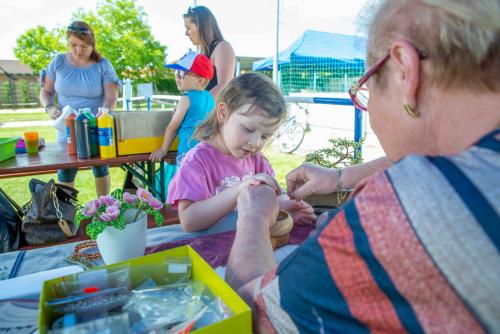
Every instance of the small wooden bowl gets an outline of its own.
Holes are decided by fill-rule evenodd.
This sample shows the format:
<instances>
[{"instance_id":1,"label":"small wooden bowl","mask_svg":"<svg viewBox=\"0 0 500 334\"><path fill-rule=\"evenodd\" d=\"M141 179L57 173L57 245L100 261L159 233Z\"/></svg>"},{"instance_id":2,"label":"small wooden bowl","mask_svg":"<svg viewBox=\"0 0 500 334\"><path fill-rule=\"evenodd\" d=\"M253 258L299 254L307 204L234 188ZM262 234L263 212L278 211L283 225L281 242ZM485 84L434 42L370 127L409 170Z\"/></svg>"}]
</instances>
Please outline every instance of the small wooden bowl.
<instances>
[{"instance_id":1,"label":"small wooden bowl","mask_svg":"<svg viewBox=\"0 0 500 334\"><path fill-rule=\"evenodd\" d=\"M270 229L271 242L274 249L286 245L288 241L289 234L293 227L293 220L290 214L281 210L278 215L277 219L274 225Z\"/></svg>"}]
</instances>

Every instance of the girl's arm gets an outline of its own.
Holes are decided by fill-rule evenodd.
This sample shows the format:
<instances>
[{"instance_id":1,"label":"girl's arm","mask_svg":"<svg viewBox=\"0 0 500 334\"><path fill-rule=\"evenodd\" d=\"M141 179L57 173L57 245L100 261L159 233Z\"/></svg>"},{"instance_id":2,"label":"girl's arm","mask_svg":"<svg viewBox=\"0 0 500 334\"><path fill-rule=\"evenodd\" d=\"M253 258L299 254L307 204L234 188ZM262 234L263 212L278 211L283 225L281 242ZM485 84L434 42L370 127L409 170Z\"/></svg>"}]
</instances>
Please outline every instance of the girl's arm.
<instances>
[{"instance_id":1,"label":"girl's arm","mask_svg":"<svg viewBox=\"0 0 500 334\"><path fill-rule=\"evenodd\" d=\"M175 111L173 115L171 120L167 126L165 131L162 146L151 154L149 158L153 161L160 162L167 154L169 148L174 139L190 105L189 97L185 95L186 96L182 96L178 103Z\"/></svg>"},{"instance_id":2,"label":"girl's arm","mask_svg":"<svg viewBox=\"0 0 500 334\"><path fill-rule=\"evenodd\" d=\"M238 195L242 189L251 185L266 184L274 188L277 195L279 195L280 191L279 185L272 176L265 174L258 174L253 176L247 177L241 182L227 189L208 199L195 202L188 200L179 200L178 207L180 223L185 231L190 232L198 231L206 229L212 226L229 213L236 207Z\"/></svg>"},{"instance_id":3,"label":"girl's arm","mask_svg":"<svg viewBox=\"0 0 500 334\"><path fill-rule=\"evenodd\" d=\"M116 83L107 83L103 85L104 93L104 98L102 107L107 108L110 110L114 110L116 106L118 97L118 84Z\"/></svg>"},{"instance_id":4,"label":"girl's arm","mask_svg":"<svg viewBox=\"0 0 500 334\"><path fill-rule=\"evenodd\" d=\"M236 61L234 51L231 45L226 41L221 41L216 47L211 58L212 58L213 64L216 69L217 81L217 85L213 87L210 91L216 101L218 100L219 95L229 82L234 78Z\"/></svg>"}]
</instances>

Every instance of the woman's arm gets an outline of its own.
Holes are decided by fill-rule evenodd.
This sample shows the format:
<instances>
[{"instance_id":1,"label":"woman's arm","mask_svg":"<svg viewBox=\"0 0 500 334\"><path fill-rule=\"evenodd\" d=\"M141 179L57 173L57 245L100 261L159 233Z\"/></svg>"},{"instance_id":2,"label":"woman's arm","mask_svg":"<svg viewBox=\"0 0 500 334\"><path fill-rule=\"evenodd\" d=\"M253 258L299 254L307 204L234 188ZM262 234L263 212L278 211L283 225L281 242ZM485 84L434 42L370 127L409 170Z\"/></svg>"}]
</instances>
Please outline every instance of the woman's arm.
<instances>
[{"instance_id":1,"label":"woman's arm","mask_svg":"<svg viewBox=\"0 0 500 334\"><path fill-rule=\"evenodd\" d=\"M185 231L190 232L198 231L206 229L212 226L229 213L235 209L238 195L242 189L251 185L267 184L275 190L276 195L279 195L281 191L277 182L272 176L265 174L258 174L253 176L247 177L242 181L208 199L195 202L188 200L179 200L178 207L180 223Z\"/></svg>"},{"instance_id":2,"label":"woman's arm","mask_svg":"<svg viewBox=\"0 0 500 334\"><path fill-rule=\"evenodd\" d=\"M325 194L354 187L360 181L365 178L389 167L393 163L386 157L382 157L366 163L345 168L341 172L337 169L331 169L310 163L304 163L287 174L286 179L288 196L295 200L301 200L305 197L312 194ZM339 182L339 178L339 173L341 173L341 178ZM339 185L344 189L338 189Z\"/></svg>"},{"instance_id":3,"label":"woman's arm","mask_svg":"<svg viewBox=\"0 0 500 334\"><path fill-rule=\"evenodd\" d=\"M49 106L46 110L49 115L51 119L55 119L60 116L61 112L58 107L54 103L54 98L56 93L55 90L55 82L46 76L45 77L43 86L40 91L40 101L41 105L45 108Z\"/></svg>"},{"instance_id":4,"label":"woman's arm","mask_svg":"<svg viewBox=\"0 0 500 334\"><path fill-rule=\"evenodd\" d=\"M391 166L392 162L385 156L365 163L344 168L342 174L342 184L345 189L354 188L357 183L365 178L385 169Z\"/></svg>"},{"instance_id":5,"label":"woman's arm","mask_svg":"<svg viewBox=\"0 0 500 334\"><path fill-rule=\"evenodd\" d=\"M106 83L103 85L104 91L104 98L102 107L107 108L110 110L114 110L116 106L118 97L118 84L114 82L112 83Z\"/></svg>"},{"instance_id":6,"label":"woman's arm","mask_svg":"<svg viewBox=\"0 0 500 334\"><path fill-rule=\"evenodd\" d=\"M174 139L190 105L190 101L188 96L183 96L179 101L176 108L171 120L167 126L165 131L164 136L163 142L161 147L155 151L150 154L150 160L160 162L166 155L170 146Z\"/></svg>"},{"instance_id":7,"label":"woman's arm","mask_svg":"<svg viewBox=\"0 0 500 334\"><path fill-rule=\"evenodd\" d=\"M231 45L226 41L221 41L216 47L211 57L212 62L216 69L217 79L217 85L213 87L210 91L213 96L217 100L221 92L226 86L234 77L236 60L234 51Z\"/></svg>"}]
</instances>

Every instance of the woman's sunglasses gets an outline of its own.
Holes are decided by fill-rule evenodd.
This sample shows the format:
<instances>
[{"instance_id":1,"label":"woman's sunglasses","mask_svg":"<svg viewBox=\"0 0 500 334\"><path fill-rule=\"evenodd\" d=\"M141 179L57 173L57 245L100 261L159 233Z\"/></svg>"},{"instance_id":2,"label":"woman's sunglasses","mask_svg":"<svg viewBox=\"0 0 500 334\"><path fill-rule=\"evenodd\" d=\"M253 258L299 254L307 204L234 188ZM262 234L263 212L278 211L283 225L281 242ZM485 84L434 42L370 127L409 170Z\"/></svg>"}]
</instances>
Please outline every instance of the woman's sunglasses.
<instances>
[{"instance_id":1,"label":"woman's sunglasses","mask_svg":"<svg viewBox=\"0 0 500 334\"><path fill-rule=\"evenodd\" d=\"M72 33L82 35L91 35L92 33L88 28L82 27L70 26L67 28L67 32L70 33Z\"/></svg>"}]
</instances>

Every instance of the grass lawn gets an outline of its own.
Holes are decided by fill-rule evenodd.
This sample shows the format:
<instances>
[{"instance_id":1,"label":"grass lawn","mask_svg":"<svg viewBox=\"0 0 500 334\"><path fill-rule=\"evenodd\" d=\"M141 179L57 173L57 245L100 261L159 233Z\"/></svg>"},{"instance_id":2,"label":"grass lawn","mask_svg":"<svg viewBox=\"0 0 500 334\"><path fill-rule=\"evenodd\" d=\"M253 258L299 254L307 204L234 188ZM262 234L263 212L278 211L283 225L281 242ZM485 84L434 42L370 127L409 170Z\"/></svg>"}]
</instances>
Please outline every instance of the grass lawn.
<instances>
[{"instance_id":1,"label":"grass lawn","mask_svg":"<svg viewBox=\"0 0 500 334\"><path fill-rule=\"evenodd\" d=\"M38 126L36 127L30 127L8 128L0 128L0 137L3 138L18 137L22 138L24 133L30 131L37 131L40 137L45 139L45 142L55 142L56 135L56 131L53 127L49 126Z\"/></svg>"},{"instance_id":2,"label":"grass lawn","mask_svg":"<svg viewBox=\"0 0 500 334\"><path fill-rule=\"evenodd\" d=\"M17 113L1 114L0 112L0 123L10 122L27 121L42 121L50 120L50 118L48 114L44 112L39 112L41 113Z\"/></svg>"},{"instance_id":3,"label":"grass lawn","mask_svg":"<svg viewBox=\"0 0 500 334\"><path fill-rule=\"evenodd\" d=\"M278 181L283 188L286 188L285 177L288 172L302 163L304 156L284 154L267 149L264 153L271 163L273 167ZM24 205L29 199L29 193L28 186L29 180L33 177L21 177L4 179L0 179L0 186L19 204ZM80 192L78 197L80 203L84 203L94 198L95 194L94 178L91 170L83 170L78 173L75 186ZM0 137L12 137L17 136L22 137L24 132L37 130L41 137L45 138L45 142L55 142L55 130L51 127L43 127L29 128L25 127L23 128L0 128ZM121 188L123 184L125 173L121 168L110 168L111 182L111 189ZM55 174L48 174L46 175L33 176L47 182L51 178L57 179ZM28 114L31 115L38 115L38 113Z\"/></svg>"}]
</instances>

